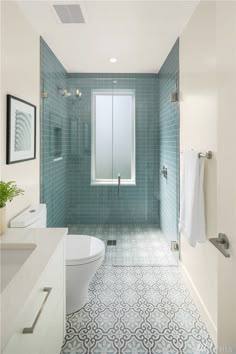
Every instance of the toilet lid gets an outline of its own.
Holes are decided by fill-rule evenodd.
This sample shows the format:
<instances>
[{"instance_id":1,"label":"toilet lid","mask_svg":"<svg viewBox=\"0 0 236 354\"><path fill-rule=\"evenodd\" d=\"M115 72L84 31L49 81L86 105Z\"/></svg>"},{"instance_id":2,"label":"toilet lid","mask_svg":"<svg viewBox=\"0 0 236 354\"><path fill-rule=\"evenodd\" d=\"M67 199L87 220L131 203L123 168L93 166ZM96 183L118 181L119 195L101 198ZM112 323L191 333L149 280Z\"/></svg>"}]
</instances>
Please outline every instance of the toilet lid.
<instances>
[{"instance_id":1,"label":"toilet lid","mask_svg":"<svg viewBox=\"0 0 236 354\"><path fill-rule=\"evenodd\" d=\"M103 256L105 251L105 247L104 242L99 239L95 237L83 235L67 235L65 239L66 241L66 265L77 265L89 263L94 261L98 259Z\"/></svg>"}]
</instances>

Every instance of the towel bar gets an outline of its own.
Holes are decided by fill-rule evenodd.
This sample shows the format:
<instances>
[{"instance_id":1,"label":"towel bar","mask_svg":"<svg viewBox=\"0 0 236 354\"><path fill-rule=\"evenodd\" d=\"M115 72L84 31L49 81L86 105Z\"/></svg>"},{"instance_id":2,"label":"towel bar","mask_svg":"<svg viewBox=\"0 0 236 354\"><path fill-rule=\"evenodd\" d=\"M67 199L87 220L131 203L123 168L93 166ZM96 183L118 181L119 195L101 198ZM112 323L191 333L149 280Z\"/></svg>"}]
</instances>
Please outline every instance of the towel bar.
<instances>
[{"instance_id":1,"label":"towel bar","mask_svg":"<svg viewBox=\"0 0 236 354\"><path fill-rule=\"evenodd\" d=\"M198 157L200 158L201 157L209 159L212 159L213 155L212 151L208 151L204 153L203 152L199 152ZM181 151L181 154L183 154L183 151Z\"/></svg>"},{"instance_id":2,"label":"towel bar","mask_svg":"<svg viewBox=\"0 0 236 354\"><path fill-rule=\"evenodd\" d=\"M209 159L211 159L213 155L212 152L213 151L208 151L205 153L200 152L198 155L199 157L203 157Z\"/></svg>"}]
</instances>

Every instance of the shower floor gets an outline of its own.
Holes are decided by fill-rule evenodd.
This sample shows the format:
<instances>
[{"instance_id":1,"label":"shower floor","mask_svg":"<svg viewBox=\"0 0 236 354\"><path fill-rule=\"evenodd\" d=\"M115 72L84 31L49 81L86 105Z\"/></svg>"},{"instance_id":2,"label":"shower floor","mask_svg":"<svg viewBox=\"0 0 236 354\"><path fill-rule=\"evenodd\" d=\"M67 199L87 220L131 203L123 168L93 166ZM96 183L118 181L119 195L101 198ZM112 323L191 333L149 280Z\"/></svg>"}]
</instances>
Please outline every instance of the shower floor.
<instances>
[{"instance_id":1,"label":"shower floor","mask_svg":"<svg viewBox=\"0 0 236 354\"><path fill-rule=\"evenodd\" d=\"M69 227L69 234L78 234L91 235L103 240L106 246L106 250L104 264L115 266L178 266L178 252L173 252L170 250L170 246L159 229L156 225L142 225L138 224L134 225L78 225ZM116 241L116 245L107 245L111 241Z\"/></svg>"},{"instance_id":2,"label":"shower floor","mask_svg":"<svg viewBox=\"0 0 236 354\"><path fill-rule=\"evenodd\" d=\"M61 354L201 354L211 354L216 353L214 345L201 318L199 313L182 278L179 268L171 266L113 266L107 258L104 263L96 273L90 285L89 296L89 301L80 311L67 316L66 333L65 339ZM104 225L80 225L70 227L70 233L76 233L77 229L81 234L99 235L104 240L121 237L128 238L130 234L134 235L140 235L140 230L152 229L154 234L158 235L160 231L153 226L130 225ZM108 246L107 251L110 247L115 249L118 246ZM138 236L135 243L139 243Z\"/></svg>"}]
</instances>

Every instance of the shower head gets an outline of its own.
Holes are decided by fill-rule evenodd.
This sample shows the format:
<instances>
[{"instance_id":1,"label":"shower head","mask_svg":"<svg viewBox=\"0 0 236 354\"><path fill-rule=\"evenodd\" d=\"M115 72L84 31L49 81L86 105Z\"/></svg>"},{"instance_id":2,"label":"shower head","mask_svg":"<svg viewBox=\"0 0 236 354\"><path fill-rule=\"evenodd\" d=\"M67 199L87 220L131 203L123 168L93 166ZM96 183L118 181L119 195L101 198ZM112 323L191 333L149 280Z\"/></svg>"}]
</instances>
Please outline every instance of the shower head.
<instances>
[{"instance_id":1,"label":"shower head","mask_svg":"<svg viewBox=\"0 0 236 354\"><path fill-rule=\"evenodd\" d=\"M60 96L65 97L71 97L69 96L73 97L80 98L82 95L81 91L78 89L71 89L70 91L66 89L58 88L58 92Z\"/></svg>"},{"instance_id":2,"label":"shower head","mask_svg":"<svg viewBox=\"0 0 236 354\"><path fill-rule=\"evenodd\" d=\"M76 89L75 94L76 97L81 97L82 95L81 91L78 89Z\"/></svg>"},{"instance_id":3,"label":"shower head","mask_svg":"<svg viewBox=\"0 0 236 354\"><path fill-rule=\"evenodd\" d=\"M65 97L70 97L71 95L71 93L66 89L59 88L58 91L60 96Z\"/></svg>"}]
</instances>

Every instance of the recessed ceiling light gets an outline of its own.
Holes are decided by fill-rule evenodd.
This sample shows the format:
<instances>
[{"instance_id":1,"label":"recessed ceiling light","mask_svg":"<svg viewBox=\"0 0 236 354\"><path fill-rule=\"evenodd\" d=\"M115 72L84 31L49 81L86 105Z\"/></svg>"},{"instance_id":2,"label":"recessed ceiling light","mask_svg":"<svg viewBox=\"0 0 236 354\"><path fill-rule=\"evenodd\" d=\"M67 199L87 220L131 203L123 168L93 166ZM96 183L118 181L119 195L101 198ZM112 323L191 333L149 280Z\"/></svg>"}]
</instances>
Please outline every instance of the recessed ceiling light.
<instances>
[{"instance_id":1,"label":"recessed ceiling light","mask_svg":"<svg viewBox=\"0 0 236 354\"><path fill-rule=\"evenodd\" d=\"M117 58L113 57L108 60L112 63L116 63L117 62Z\"/></svg>"}]
</instances>

